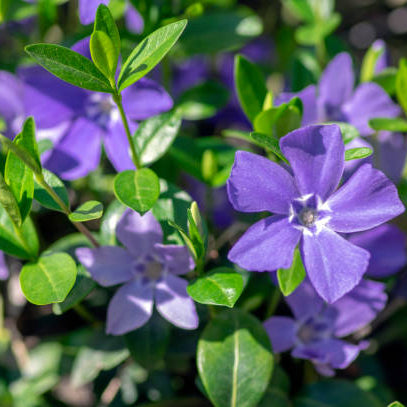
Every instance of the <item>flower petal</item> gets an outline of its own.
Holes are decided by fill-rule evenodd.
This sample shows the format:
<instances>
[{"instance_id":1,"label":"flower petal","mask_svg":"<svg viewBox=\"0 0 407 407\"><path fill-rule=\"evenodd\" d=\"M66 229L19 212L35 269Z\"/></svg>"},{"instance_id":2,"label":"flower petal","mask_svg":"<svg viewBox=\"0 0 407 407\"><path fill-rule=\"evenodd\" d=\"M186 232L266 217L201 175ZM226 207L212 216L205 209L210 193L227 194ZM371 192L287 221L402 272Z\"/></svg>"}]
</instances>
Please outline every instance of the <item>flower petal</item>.
<instances>
[{"instance_id":1,"label":"flower petal","mask_svg":"<svg viewBox=\"0 0 407 407\"><path fill-rule=\"evenodd\" d=\"M323 227L318 234L312 234L304 233L302 243L300 248L306 271L309 278L316 291L323 299L329 303L333 303L355 287L360 281L367 268L370 255L367 251L352 244L334 232L327 228Z\"/></svg>"},{"instance_id":2,"label":"flower petal","mask_svg":"<svg viewBox=\"0 0 407 407\"><path fill-rule=\"evenodd\" d=\"M193 260L187 247L183 246L175 245L165 245L158 243L154 246L157 253L159 254L163 261L165 266L171 274L178 275L185 274L194 269L195 265Z\"/></svg>"},{"instance_id":3,"label":"flower petal","mask_svg":"<svg viewBox=\"0 0 407 407\"><path fill-rule=\"evenodd\" d=\"M388 224L384 224L376 228L363 232L351 235L348 240L352 243L369 251L371 255L369 266L366 273L367 277L380 278L389 276L401 270L402 267L407 264L406 243L406 236L399 228L394 225Z\"/></svg>"},{"instance_id":4,"label":"flower petal","mask_svg":"<svg viewBox=\"0 0 407 407\"><path fill-rule=\"evenodd\" d=\"M83 118L78 118L73 124L68 132L54 148L46 160L44 166L51 171L56 173L62 178L66 180L72 180L86 176L92 171L96 169L100 161L101 149L101 136L102 132L100 128L92 122Z\"/></svg>"},{"instance_id":5,"label":"flower petal","mask_svg":"<svg viewBox=\"0 0 407 407\"><path fill-rule=\"evenodd\" d=\"M9 271L7 263L5 258L5 254L1 251L0 252L0 280L4 280L8 279L9 275Z\"/></svg>"},{"instance_id":6,"label":"flower petal","mask_svg":"<svg viewBox=\"0 0 407 407\"><path fill-rule=\"evenodd\" d=\"M404 206L399 199L397 189L387 177L380 171L375 169L369 164L363 164L356 172L343 186L330 197L327 203L331 211L328 226L337 232L348 233L361 231L373 228L395 217L404 212Z\"/></svg>"},{"instance_id":7,"label":"flower petal","mask_svg":"<svg viewBox=\"0 0 407 407\"><path fill-rule=\"evenodd\" d=\"M133 280L127 283L120 288L118 290L110 301L107 312L106 333L114 335L122 335L143 326L151 317L153 309L153 292L154 288L152 284L143 284L140 278L137 280Z\"/></svg>"},{"instance_id":8,"label":"flower petal","mask_svg":"<svg viewBox=\"0 0 407 407\"><path fill-rule=\"evenodd\" d=\"M97 9L100 4L103 4L107 5L109 1L110 0L79 0L79 14L80 20L83 25L87 25L93 22L94 21Z\"/></svg>"},{"instance_id":9,"label":"flower petal","mask_svg":"<svg viewBox=\"0 0 407 407\"><path fill-rule=\"evenodd\" d=\"M268 334L271 342L273 351L276 353L280 353L286 351L290 349L294 346L295 342L296 328L295 322L292 318L286 317L273 317L264 322L264 327Z\"/></svg>"},{"instance_id":10,"label":"flower petal","mask_svg":"<svg viewBox=\"0 0 407 407\"><path fill-rule=\"evenodd\" d=\"M125 16L126 28L131 32L135 34L140 34L143 32L144 28L144 22L143 18L140 14L135 8L135 7L130 4L128 4L126 9Z\"/></svg>"},{"instance_id":11,"label":"flower petal","mask_svg":"<svg viewBox=\"0 0 407 407\"><path fill-rule=\"evenodd\" d=\"M387 301L387 296L385 292L385 284L367 280L362 280L360 284L356 286L353 290L330 306L336 311L335 326L335 336L340 337L346 336L369 324L385 306Z\"/></svg>"},{"instance_id":12,"label":"flower petal","mask_svg":"<svg viewBox=\"0 0 407 407\"><path fill-rule=\"evenodd\" d=\"M187 293L186 289L188 285L188 281L168 273L163 279L157 282L156 286L155 295L156 307L158 311L163 317L176 326L183 329L195 329L198 327L199 321L194 302Z\"/></svg>"},{"instance_id":13,"label":"flower petal","mask_svg":"<svg viewBox=\"0 0 407 407\"><path fill-rule=\"evenodd\" d=\"M130 253L137 258L142 257L140 256L151 254L156 243L162 243L163 235L161 226L150 211L142 216L136 212L130 209L127 209L122 216L116 228L116 234L121 243L126 246Z\"/></svg>"},{"instance_id":14,"label":"flower petal","mask_svg":"<svg viewBox=\"0 0 407 407\"><path fill-rule=\"evenodd\" d=\"M282 214L288 214L291 200L298 196L293 177L281 166L265 158L255 154L243 151L238 151L235 156L235 161L227 185L229 199L235 209L242 212L258 212L267 211Z\"/></svg>"},{"instance_id":15,"label":"flower petal","mask_svg":"<svg viewBox=\"0 0 407 407\"><path fill-rule=\"evenodd\" d=\"M344 105L342 110L346 117L346 121L355 126L363 136L369 135L374 133L374 131L369 125L369 120L378 117L397 117L401 111L399 107L394 103L386 92L378 85L374 83L364 83L357 87L351 99Z\"/></svg>"},{"instance_id":16,"label":"flower petal","mask_svg":"<svg viewBox=\"0 0 407 407\"><path fill-rule=\"evenodd\" d=\"M77 257L82 264L90 273L93 279L103 286L111 286L123 283L130 280L133 276L131 265L133 258L126 250L120 247L112 246L104 246L97 248L78 248L75 253Z\"/></svg>"},{"instance_id":17,"label":"flower petal","mask_svg":"<svg viewBox=\"0 0 407 407\"><path fill-rule=\"evenodd\" d=\"M17 77L9 72L5 71L0 71L0 115L9 125L16 117L24 115L23 96L23 85Z\"/></svg>"},{"instance_id":18,"label":"flower petal","mask_svg":"<svg viewBox=\"0 0 407 407\"><path fill-rule=\"evenodd\" d=\"M290 163L293 170L296 182L299 190L302 195L313 193L318 195L324 200L335 190L341 178L344 167L344 145L341 134L340 128L336 125L325 125L323 126L308 126L294 131L283 137L280 141L281 150Z\"/></svg>"},{"instance_id":19,"label":"flower petal","mask_svg":"<svg viewBox=\"0 0 407 407\"><path fill-rule=\"evenodd\" d=\"M288 218L279 215L275 215L261 220L250 227L231 249L228 255L228 259L243 268L250 271L272 271L281 268L289 268L292 262L294 250L299 241L301 236L301 232L290 225Z\"/></svg>"},{"instance_id":20,"label":"flower petal","mask_svg":"<svg viewBox=\"0 0 407 407\"><path fill-rule=\"evenodd\" d=\"M348 53L343 52L339 54L329 63L321 76L319 83L319 94L318 103L323 111L322 113L325 119L330 120L339 120L340 108L352 95L355 79L352 64L352 59Z\"/></svg>"}]
</instances>

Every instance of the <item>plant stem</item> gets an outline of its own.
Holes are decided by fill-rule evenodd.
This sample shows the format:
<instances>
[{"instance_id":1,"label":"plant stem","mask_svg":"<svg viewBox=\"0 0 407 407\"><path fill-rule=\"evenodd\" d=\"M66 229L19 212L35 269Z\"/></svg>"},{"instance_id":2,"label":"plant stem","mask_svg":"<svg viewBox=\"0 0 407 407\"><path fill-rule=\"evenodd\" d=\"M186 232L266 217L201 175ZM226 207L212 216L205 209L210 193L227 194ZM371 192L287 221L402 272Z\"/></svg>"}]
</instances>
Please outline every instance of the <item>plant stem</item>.
<instances>
[{"instance_id":1,"label":"plant stem","mask_svg":"<svg viewBox=\"0 0 407 407\"><path fill-rule=\"evenodd\" d=\"M266 309L265 319L267 319L272 316L278 305L280 301L281 297L281 293L278 287L275 287L275 290L271 297L270 301L268 304L267 311Z\"/></svg>"},{"instance_id":2,"label":"plant stem","mask_svg":"<svg viewBox=\"0 0 407 407\"><path fill-rule=\"evenodd\" d=\"M48 193L60 207L63 211L68 217L72 213L68 206L64 202L53 189L45 180L42 174L40 175L36 175L36 180ZM81 223L77 222L72 222L72 223L80 233L81 233L91 242L94 247L98 247L100 246L96 239L95 239L91 233L86 227L86 226Z\"/></svg>"},{"instance_id":3,"label":"plant stem","mask_svg":"<svg viewBox=\"0 0 407 407\"><path fill-rule=\"evenodd\" d=\"M136 150L134 142L132 138L131 133L126 115L123 108L122 99L121 95L117 94L115 94L114 96L113 94L113 99L118 107L125 131L130 147L131 150L132 160L136 168L137 169L143 168L140 159Z\"/></svg>"}]
</instances>

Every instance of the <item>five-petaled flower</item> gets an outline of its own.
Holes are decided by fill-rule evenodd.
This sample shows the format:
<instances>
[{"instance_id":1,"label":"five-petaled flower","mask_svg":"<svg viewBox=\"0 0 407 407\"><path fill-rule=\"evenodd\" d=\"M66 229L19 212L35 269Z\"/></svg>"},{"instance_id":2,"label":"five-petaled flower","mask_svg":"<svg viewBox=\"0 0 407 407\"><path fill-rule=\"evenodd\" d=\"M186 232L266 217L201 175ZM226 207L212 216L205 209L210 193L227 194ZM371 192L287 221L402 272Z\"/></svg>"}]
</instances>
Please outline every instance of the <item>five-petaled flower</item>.
<instances>
[{"instance_id":1,"label":"five-petaled flower","mask_svg":"<svg viewBox=\"0 0 407 407\"><path fill-rule=\"evenodd\" d=\"M250 227L229 252L229 260L250 271L271 271L291 266L294 250L298 244L308 277L319 295L331 304L354 288L360 281L368 266L370 256L368 251L354 245L339 234L352 233L371 229L401 214L405 210L395 187L385 175L368 164L364 164L337 190L344 171L344 146L339 127L335 125L305 127L291 132L280 140L281 151L291 164L289 169L258 155L242 151L237 152L228 185L229 199L236 210L243 212L272 212L272 216L266 217Z\"/></svg>"},{"instance_id":2,"label":"five-petaled flower","mask_svg":"<svg viewBox=\"0 0 407 407\"><path fill-rule=\"evenodd\" d=\"M344 369L357 358L359 351L367 347L367 342L363 341L358 344L353 344L340 339L347 336L369 324L384 307L387 300L384 283L362 280L360 284L334 304L328 305L318 296L310 283L306 279L294 293L285 298L294 315L294 318L278 316L272 317L265 322L264 326L269 335L274 352L279 353L292 349L292 357L311 360L322 375L331 376L335 373L333 369Z\"/></svg>"},{"instance_id":3,"label":"five-petaled flower","mask_svg":"<svg viewBox=\"0 0 407 407\"><path fill-rule=\"evenodd\" d=\"M179 276L188 272L193 269L194 263L186 247L174 245L162 245L163 233L159 223L150 212L142 216L132 210L126 210L116 228L117 237L125 247L107 246L92 249L88 248L78 248L76 254L79 260L87 269L99 284L107 287L122 284L113 297L108 306L106 331L111 334L118 335L124 334L140 327L147 323L152 314L154 300L158 312L171 323L183 329L195 329L198 325L198 318L193 300L189 296L186 291L187 281Z\"/></svg>"}]
</instances>

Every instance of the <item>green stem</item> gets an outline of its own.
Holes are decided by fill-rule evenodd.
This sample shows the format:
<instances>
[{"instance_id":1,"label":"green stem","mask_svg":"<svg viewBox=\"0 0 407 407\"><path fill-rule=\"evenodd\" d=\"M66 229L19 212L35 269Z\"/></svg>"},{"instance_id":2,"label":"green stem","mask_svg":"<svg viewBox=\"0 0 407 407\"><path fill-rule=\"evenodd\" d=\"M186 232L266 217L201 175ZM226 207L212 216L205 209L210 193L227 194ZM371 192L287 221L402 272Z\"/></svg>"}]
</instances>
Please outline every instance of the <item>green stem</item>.
<instances>
[{"instance_id":1,"label":"green stem","mask_svg":"<svg viewBox=\"0 0 407 407\"><path fill-rule=\"evenodd\" d=\"M40 175L37 174L36 177L37 182L42 186L60 207L63 211L68 217L72 213L69 208L53 189L45 180L42 174ZM95 239L91 233L82 223L76 222L72 222L72 223L80 233L81 233L91 242L94 247L98 247L100 246L96 239Z\"/></svg>"},{"instance_id":2,"label":"green stem","mask_svg":"<svg viewBox=\"0 0 407 407\"><path fill-rule=\"evenodd\" d=\"M74 306L73 305L73 310L82 318L86 321L92 324L98 323L97 319L81 304L79 303Z\"/></svg>"},{"instance_id":3,"label":"green stem","mask_svg":"<svg viewBox=\"0 0 407 407\"><path fill-rule=\"evenodd\" d=\"M126 115L123 107L121 95L117 94L116 94L112 96L119 110L120 114L125 130L128 141L130 146L132 159L135 166L138 169L142 168L142 165L140 159L136 150L134 142L132 138L131 133Z\"/></svg>"}]
</instances>

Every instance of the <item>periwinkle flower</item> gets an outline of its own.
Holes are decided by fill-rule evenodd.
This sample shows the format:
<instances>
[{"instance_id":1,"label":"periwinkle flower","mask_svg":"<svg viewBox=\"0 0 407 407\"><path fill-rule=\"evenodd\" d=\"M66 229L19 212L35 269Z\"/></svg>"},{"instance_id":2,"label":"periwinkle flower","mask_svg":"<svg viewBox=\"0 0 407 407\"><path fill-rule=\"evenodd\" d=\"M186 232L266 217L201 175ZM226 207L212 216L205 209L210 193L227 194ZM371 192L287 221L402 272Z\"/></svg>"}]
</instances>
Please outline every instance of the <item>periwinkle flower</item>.
<instances>
[{"instance_id":1,"label":"periwinkle flower","mask_svg":"<svg viewBox=\"0 0 407 407\"><path fill-rule=\"evenodd\" d=\"M383 224L376 228L366 231L350 235L348 240L352 243L367 250L371 255L369 265L366 274L367 277L378 278L382 278L390 276L398 272L407 264L406 241L406 235L397 226L390 224Z\"/></svg>"},{"instance_id":2,"label":"periwinkle flower","mask_svg":"<svg viewBox=\"0 0 407 407\"><path fill-rule=\"evenodd\" d=\"M116 229L117 237L124 247L106 246L92 249L88 248L80 248L76 250L77 257L99 284L106 287L122 284L111 300L108 307L106 332L113 335L121 335L145 325L152 315L154 302L159 313L166 319L176 326L185 329L195 329L198 325L198 318L193 300L188 295L186 289L188 282L179 276L188 272L193 269L194 265L187 248L183 246L169 245L162 244L163 238L163 233L159 223L150 212L142 216L132 210L126 210L119 222Z\"/></svg>"},{"instance_id":3,"label":"periwinkle flower","mask_svg":"<svg viewBox=\"0 0 407 407\"><path fill-rule=\"evenodd\" d=\"M362 136L370 135L374 133L369 124L369 120L378 117L397 117L400 113L400 109L380 86L374 83L363 83L354 88L355 78L350 55L346 53L340 53L328 64L319 81L318 86L312 85L297 93L282 93L276 100L276 105L289 101L294 96L298 96L302 100L304 108L303 117L303 125L314 124L330 121L340 121L350 123L358 129Z\"/></svg>"},{"instance_id":4,"label":"periwinkle flower","mask_svg":"<svg viewBox=\"0 0 407 407\"><path fill-rule=\"evenodd\" d=\"M310 360L315 366L319 373L326 376L334 376L334 369L344 369L355 360L361 350L367 347L367 342L363 341L358 344L353 344L342 339L368 325L384 307L387 301L384 284L367 280L363 280L350 292L333 304L327 305L316 293L310 283L306 279L294 293L285 298L295 318L278 316L272 317L265 322L264 326L271 340L273 351L279 353L292 349L291 353L293 357Z\"/></svg>"},{"instance_id":5,"label":"periwinkle flower","mask_svg":"<svg viewBox=\"0 0 407 407\"><path fill-rule=\"evenodd\" d=\"M292 167L288 170L282 166L258 155L242 151L236 153L235 162L227 185L229 198L234 208L242 212L270 212L274 214L252 225L231 249L228 256L229 260L250 271L272 271L282 268L286 269L291 266L294 250L298 245L308 277L319 295L329 303L333 303L355 287L360 281L368 266L370 256L368 251L356 246L339 234L358 232L371 229L395 217L405 211L395 187L385 175L368 164L364 164L338 189L344 170L344 147L339 126L335 125L306 126L292 132L280 139L280 148Z\"/></svg>"},{"instance_id":6,"label":"periwinkle flower","mask_svg":"<svg viewBox=\"0 0 407 407\"><path fill-rule=\"evenodd\" d=\"M0 280L7 280L10 274L8 266L6 262L5 255L4 253L0 251Z\"/></svg>"},{"instance_id":7,"label":"periwinkle flower","mask_svg":"<svg viewBox=\"0 0 407 407\"><path fill-rule=\"evenodd\" d=\"M56 173L63 179L71 180L86 176L90 172L96 169L100 161L102 140L107 155L118 172L134 168L129 151L129 146L119 112L112 99L111 94L93 92L70 85L53 76L41 67L36 66L20 69L20 75L26 85L25 95L26 115L33 115L38 125L42 128L62 128L63 132L52 138L55 147L44 155L43 160L46 168ZM159 84L148 78L142 78L135 84L122 91L124 109L129 120L132 132L137 128L137 121L142 120L171 109L173 105L171 97ZM87 38L74 45L73 50L85 56L90 58L89 39Z\"/></svg>"}]
</instances>

